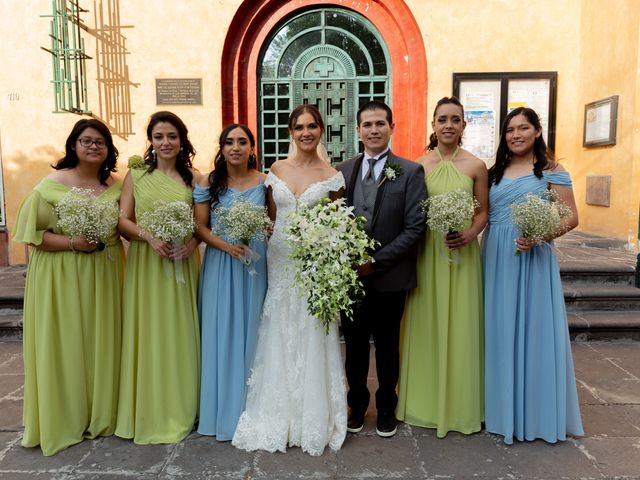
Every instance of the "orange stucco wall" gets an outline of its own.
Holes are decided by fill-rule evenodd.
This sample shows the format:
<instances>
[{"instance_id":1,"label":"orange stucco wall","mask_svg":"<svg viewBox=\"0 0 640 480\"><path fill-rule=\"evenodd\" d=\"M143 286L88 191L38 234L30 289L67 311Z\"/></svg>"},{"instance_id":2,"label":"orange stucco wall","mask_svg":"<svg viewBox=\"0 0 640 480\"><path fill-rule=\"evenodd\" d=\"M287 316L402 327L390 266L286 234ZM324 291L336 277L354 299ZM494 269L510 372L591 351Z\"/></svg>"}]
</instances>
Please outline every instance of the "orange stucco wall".
<instances>
[{"instance_id":1,"label":"orange stucco wall","mask_svg":"<svg viewBox=\"0 0 640 480\"><path fill-rule=\"evenodd\" d=\"M404 154L413 155L420 150L414 138L426 138L433 106L439 97L451 94L453 72L558 71L556 152L572 175L581 219L580 229L633 241L637 236L640 195L640 13L637 0L531 0L527 3L498 0L322 0L327 4L351 8L365 15L394 16L418 33L407 47L422 56L429 73L419 82L394 83L394 99L411 92L411 108L417 108L398 129L398 140L404 137L411 146ZM240 11L258 3L279 5L271 13L319 3L311 1L221 0L186 2L178 0L131 0L118 2L119 14L129 53L126 58L131 80L138 85L130 89L133 135L114 139L121 152L121 174L128 156L141 153L147 144L143 132L150 114L165 107L156 106L155 78L203 78L203 105L169 107L186 121L197 152L196 166L208 171L223 120L224 104L233 111L244 97L248 123L255 122L254 72L246 68L245 90L230 96L222 86L228 86L227 57L239 63L250 61L251 56L225 56L225 45L243 34L234 20ZM79 115L52 113L51 57L39 47L48 45L48 19L39 17L50 13L51 0L37 0L11 3L10 13L0 16L0 29L6 41L0 42L0 143L8 223L12 227L20 201L49 170L49 165L59 157L66 136ZM584 150L582 143L584 104L615 94L620 95L617 145ZM612 175L611 207L598 207L585 204L586 175ZM88 91L92 109L97 109L96 66L89 61ZM9 251L10 263L24 263L24 247L12 244ZM385 38L395 38L392 23L382 23ZM93 56L96 48L87 35L87 52ZM101 1L80 0L90 10ZM86 15L88 26L93 27L93 11ZM254 32L257 38L265 38L266 32ZM396 13L409 12L403 21ZM266 29L274 20L265 18ZM412 73L401 69L401 75Z\"/></svg>"}]
</instances>

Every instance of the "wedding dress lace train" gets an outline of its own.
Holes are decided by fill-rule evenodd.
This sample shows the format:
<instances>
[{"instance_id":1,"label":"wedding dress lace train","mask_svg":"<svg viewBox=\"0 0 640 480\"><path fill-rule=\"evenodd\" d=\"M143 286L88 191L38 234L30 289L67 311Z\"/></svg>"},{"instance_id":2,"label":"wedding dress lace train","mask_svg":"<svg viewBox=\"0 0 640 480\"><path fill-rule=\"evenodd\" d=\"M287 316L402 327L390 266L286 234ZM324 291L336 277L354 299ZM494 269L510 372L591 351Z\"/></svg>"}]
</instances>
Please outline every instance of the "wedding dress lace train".
<instances>
[{"instance_id":1,"label":"wedding dress lace train","mask_svg":"<svg viewBox=\"0 0 640 480\"><path fill-rule=\"evenodd\" d=\"M310 455L321 455L328 444L333 451L340 448L346 436L347 406L343 367L336 324L326 334L319 320L308 314L306 300L294 285L289 256L290 248L284 231L290 219L289 213L301 204L313 204L333 191L337 191L344 186L344 179L340 173L326 180L314 183L297 199L284 182L270 172L265 184L272 187L273 195L277 208L277 218L267 251L268 271L268 288L263 308L257 348L249 380L245 409L241 416L232 442L234 446L247 450L286 451L286 446L299 446Z\"/></svg>"}]
</instances>

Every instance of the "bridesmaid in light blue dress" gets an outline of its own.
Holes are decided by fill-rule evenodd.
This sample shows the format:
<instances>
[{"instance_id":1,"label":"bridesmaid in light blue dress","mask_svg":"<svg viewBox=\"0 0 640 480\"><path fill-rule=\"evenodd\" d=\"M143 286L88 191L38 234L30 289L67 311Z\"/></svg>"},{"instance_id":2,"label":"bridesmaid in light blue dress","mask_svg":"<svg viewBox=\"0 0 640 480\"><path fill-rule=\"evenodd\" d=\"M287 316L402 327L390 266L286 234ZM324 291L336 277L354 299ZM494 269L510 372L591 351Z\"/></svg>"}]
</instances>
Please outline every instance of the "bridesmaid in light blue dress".
<instances>
[{"instance_id":1,"label":"bridesmaid in light blue dress","mask_svg":"<svg viewBox=\"0 0 640 480\"><path fill-rule=\"evenodd\" d=\"M489 223L483 238L483 252L485 295L485 412L486 431L503 435L505 443L512 444L514 436L518 441L540 439L552 443L566 439L566 434L583 435L560 273L551 240L577 226L578 218L569 175L553 158L542 137L542 129L537 114L529 108L520 107L509 113L503 126L495 164L489 171L490 191ZM542 194L548 189L554 190L573 213L563 220L562 231L550 236L547 243L535 246L519 232L512 222L510 205L519 201L528 193ZM522 253L515 257L516 249Z\"/></svg>"},{"instance_id":2,"label":"bridesmaid in light blue dress","mask_svg":"<svg viewBox=\"0 0 640 480\"><path fill-rule=\"evenodd\" d=\"M220 135L218 152L215 159L215 169L207 176L203 176L193 192L196 205L197 237L207 244L202 270L198 304L201 323L201 343L202 355L199 423L197 431L201 434L214 436L220 441L232 440L244 402L245 386L255 349L260 315L267 285L266 264L266 246L264 241L251 241L249 247L261 257L253 263L254 273L240 261L244 248L224 235L217 224L216 207L228 207L239 201L265 205L264 175L256 170L255 141L252 132L244 125L232 124L225 128Z\"/></svg>"}]
</instances>

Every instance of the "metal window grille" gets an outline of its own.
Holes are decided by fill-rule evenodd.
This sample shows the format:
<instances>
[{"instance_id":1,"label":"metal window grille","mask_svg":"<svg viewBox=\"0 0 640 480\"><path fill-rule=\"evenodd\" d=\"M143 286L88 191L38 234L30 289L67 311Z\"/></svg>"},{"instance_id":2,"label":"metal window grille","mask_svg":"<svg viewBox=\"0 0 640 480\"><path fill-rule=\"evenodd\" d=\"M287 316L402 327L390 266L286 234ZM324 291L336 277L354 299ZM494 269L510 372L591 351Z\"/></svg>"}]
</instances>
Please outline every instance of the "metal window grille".
<instances>
[{"instance_id":1,"label":"metal window grille","mask_svg":"<svg viewBox=\"0 0 640 480\"><path fill-rule=\"evenodd\" d=\"M87 75L86 60L91 58L85 53L85 43L80 31L86 28L81 21L81 14L88 12L81 8L78 0L52 0L52 15L46 15L42 17L50 17L50 35L51 43L50 48L40 47L52 55L52 68L54 92L54 113L70 112L81 114L89 114L87 94Z\"/></svg>"}]
</instances>

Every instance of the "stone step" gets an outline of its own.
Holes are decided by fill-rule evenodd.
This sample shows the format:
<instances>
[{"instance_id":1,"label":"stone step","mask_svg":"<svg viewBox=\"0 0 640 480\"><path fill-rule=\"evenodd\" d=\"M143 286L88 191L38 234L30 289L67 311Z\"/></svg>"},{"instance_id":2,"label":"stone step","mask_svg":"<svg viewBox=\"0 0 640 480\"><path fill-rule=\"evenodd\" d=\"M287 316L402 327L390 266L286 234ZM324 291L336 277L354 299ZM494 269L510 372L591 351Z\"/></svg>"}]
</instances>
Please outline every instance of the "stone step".
<instances>
[{"instance_id":1,"label":"stone step","mask_svg":"<svg viewBox=\"0 0 640 480\"><path fill-rule=\"evenodd\" d=\"M640 289L629 285L587 285L565 284L563 288L566 306L568 311L604 310L611 311L640 310Z\"/></svg>"},{"instance_id":2,"label":"stone step","mask_svg":"<svg viewBox=\"0 0 640 480\"><path fill-rule=\"evenodd\" d=\"M571 338L579 341L592 340L622 339L627 338L635 340L640 340L640 310L635 311L594 311L572 312L568 313L567 316Z\"/></svg>"},{"instance_id":3,"label":"stone step","mask_svg":"<svg viewBox=\"0 0 640 480\"><path fill-rule=\"evenodd\" d=\"M620 266L614 265L610 267L601 266L593 267L581 265L576 265L572 266L561 266L561 278L564 285L629 285L633 286L635 283L635 269L629 266Z\"/></svg>"},{"instance_id":4,"label":"stone step","mask_svg":"<svg viewBox=\"0 0 640 480\"><path fill-rule=\"evenodd\" d=\"M23 297L22 292L18 294L8 294L0 295L0 310L5 309L17 309L21 310L23 306Z\"/></svg>"},{"instance_id":5,"label":"stone step","mask_svg":"<svg viewBox=\"0 0 640 480\"><path fill-rule=\"evenodd\" d=\"M616 311L606 310L592 311L576 311L567 313L568 324L572 339L587 340L622 338L631 338L640 341L640 310ZM18 341L22 340L22 310L0 309L0 340L13 340Z\"/></svg>"},{"instance_id":6,"label":"stone step","mask_svg":"<svg viewBox=\"0 0 640 480\"><path fill-rule=\"evenodd\" d=\"M18 341L22 340L22 323L23 317L21 311L11 310L15 313L11 313L6 309L2 309L0 312L0 341Z\"/></svg>"}]
</instances>

